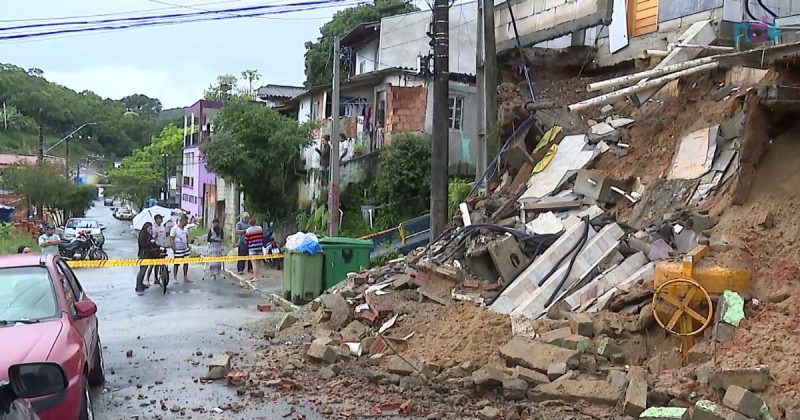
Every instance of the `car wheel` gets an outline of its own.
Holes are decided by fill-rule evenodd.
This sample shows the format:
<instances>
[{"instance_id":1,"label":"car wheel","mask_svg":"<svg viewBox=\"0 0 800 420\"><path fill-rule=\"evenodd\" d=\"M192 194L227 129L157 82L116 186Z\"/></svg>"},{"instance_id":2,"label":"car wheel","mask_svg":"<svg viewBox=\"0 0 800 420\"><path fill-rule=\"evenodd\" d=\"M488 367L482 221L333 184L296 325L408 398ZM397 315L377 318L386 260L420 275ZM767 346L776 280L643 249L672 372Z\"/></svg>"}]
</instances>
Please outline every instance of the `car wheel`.
<instances>
[{"instance_id":1,"label":"car wheel","mask_svg":"<svg viewBox=\"0 0 800 420\"><path fill-rule=\"evenodd\" d=\"M84 376L82 390L83 394L81 407L81 411L79 416L79 420L93 420L94 418L92 396L91 398L90 390L87 379Z\"/></svg>"},{"instance_id":2,"label":"car wheel","mask_svg":"<svg viewBox=\"0 0 800 420\"><path fill-rule=\"evenodd\" d=\"M102 346L99 337L95 349L95 359L91 370L89 374L88 383L92 386L98 386L102 385L105 381L104 363L104 359L102 353Z\"/></svg>"}]
</instances>

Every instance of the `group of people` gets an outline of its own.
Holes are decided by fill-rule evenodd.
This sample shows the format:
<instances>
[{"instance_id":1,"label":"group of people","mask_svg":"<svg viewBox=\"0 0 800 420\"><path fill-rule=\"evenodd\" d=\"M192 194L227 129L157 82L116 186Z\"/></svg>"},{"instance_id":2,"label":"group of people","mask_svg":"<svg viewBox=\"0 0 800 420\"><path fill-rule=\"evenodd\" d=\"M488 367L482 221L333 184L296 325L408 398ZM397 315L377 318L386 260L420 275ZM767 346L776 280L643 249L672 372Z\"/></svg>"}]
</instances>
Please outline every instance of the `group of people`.
<instances>
[{"instance_id":1,"label":"group of people","mask_svg":"<svg viewBox=\"0 0 800 420\"><path fill-rule=\"evenodd\" d=\"M191 252L187 226L188 218L184 216L170 229L168 234L162 215L154 215L154 223L146 222L140 231L138 239L138 258L145 259L155 259L165 257L167 248L171 248L173 257L177 259L189 257ZM238 251L239 256L251 256L262 255L264 244L272 241L272 234L268 233L266 238L263 230L248 213L243 213L235 228ZM224 249L225 233L221 227L218 219L214 219L211 227L207 233L208 251L208 257L219 257L224 256ZM155 266L141 266L137 276L136 291L141 293L152 285L150 281ZM253 274L253 281L260 279L259 264L254 264L250 261L237 261L237 273L243 275L246 268ZM184 283L190 283L188 276L188 264L173 264L172 274L174 279L178 280L179 268L182 265L183 279ZM214 280L222 271L222 262L214 262L208 264L208 270ZM160 284L157 275L154 284Z\"/></svg>"},{"instance_id":2,"label":"group of people","mask_svg":"<svg viewBox=\"0 0 800 420\"><path fill-rule=\"evenodd\" d=\"M60 236L55 233L55 227L52 225L45 225L45 233L39 236L37 241L40 248L41 253L46 254L56 254L60 252L58 246L63 242ZM31 248L27 245L20 245L17 249L17 254L28 254L32 252Z\"/></svg>"},{"instance_id":3,"label":"group of people","mask_svg":"<svg viewBox=\"0 0 800 420\"><path fill-rule=\"evenodd\" d=\"M322 136L319 147L315 149L316 152L319 156L321 169L324 171L328 169L330 165L331 142L330 135L326 134ZM339 161L344 162L353 158L353 142L344 134L339 134Z\"/></svg>"}]
</instances>

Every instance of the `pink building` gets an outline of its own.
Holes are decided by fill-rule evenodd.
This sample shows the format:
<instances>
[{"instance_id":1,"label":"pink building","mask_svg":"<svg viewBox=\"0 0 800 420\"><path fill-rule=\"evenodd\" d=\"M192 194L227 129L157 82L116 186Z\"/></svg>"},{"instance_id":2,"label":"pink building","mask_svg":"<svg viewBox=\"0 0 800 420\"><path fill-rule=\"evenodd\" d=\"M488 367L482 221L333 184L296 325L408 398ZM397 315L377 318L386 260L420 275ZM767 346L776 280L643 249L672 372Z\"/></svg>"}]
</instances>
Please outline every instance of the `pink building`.
<instances>
[{"instance_id":1,"label":"pink building","mask_svg":"<svg viewBox=\"0 0 800 420\"><path fill-rule=\"evenodd\" d=\"M214 206L216 202L216 175L206 167L205 160L199 146L205 141L209 141L213 132L213 117L218 113L222 106L221 102L202 99L185 109L184 124L184 135L181 197L180 198L181 208L187 211L193 216L200 217L205 223L208 212L208 205Z\"/></svg>"}]
</instances>

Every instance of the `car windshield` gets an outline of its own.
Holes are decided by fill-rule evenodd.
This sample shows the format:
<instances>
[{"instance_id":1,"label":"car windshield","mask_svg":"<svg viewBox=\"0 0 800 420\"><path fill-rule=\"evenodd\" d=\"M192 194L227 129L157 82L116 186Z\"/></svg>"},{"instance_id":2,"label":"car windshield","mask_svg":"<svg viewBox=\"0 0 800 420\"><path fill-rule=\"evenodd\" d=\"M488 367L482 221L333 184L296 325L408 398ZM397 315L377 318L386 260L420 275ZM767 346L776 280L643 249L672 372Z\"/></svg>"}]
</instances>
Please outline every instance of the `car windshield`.
<instances>
[{"instance_id":1,"label":"car windshield","mask_svg":"<svg viewBox=\"0 0 800 420\"><path fill-rule=\"evenodd\" d=\"M78 219L72 219L67 222L65 227L73 229L95 229L99 227L98 222L94 220Z\"/></svg>"},{"instance_id":2,"label":"car windshield","mask_svg":"<svg viewBox=\"0 0 800 420\"><path fill-rule=\"evenodd\" d=\"M6 324L12 324L16 322L28 322L55 317L58 311L57 301L50 276L46 268L38 267L20 267L0 269L0 327Z\"/></svg>"}]
</instances>

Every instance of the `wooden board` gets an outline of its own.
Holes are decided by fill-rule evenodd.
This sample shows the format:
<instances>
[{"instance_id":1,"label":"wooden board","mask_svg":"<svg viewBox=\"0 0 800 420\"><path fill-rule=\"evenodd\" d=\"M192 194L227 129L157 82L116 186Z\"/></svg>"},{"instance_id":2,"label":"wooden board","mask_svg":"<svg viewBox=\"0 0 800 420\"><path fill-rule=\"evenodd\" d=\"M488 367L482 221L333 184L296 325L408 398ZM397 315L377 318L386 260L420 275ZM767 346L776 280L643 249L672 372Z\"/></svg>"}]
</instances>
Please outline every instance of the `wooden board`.
<instances>
[{"instance_id":1,"label":"wooden board","mask_svg":"<svg viewBox=\"0 0 800 420\"><path fill-rule=\"evenodd\" d=\"M628 28L628 36L633 37L654 32L658 29L659 0L629 0L627 14L628 20L627 24Z\"/></svg>"}]
</instances>

